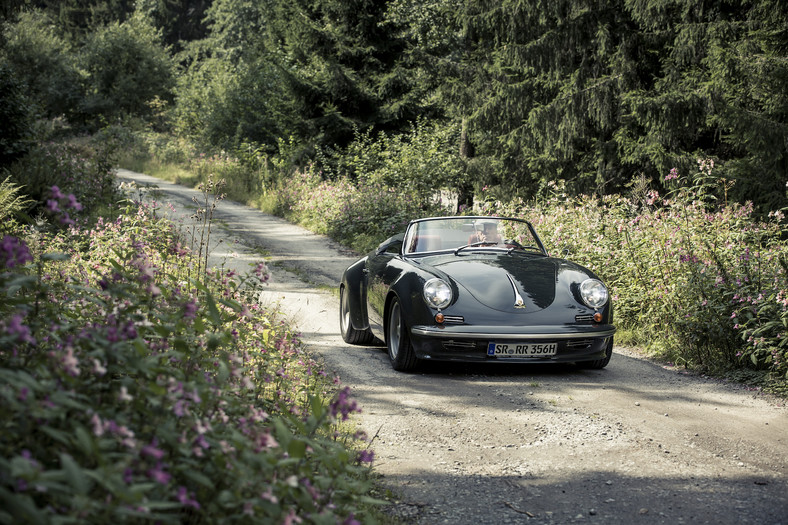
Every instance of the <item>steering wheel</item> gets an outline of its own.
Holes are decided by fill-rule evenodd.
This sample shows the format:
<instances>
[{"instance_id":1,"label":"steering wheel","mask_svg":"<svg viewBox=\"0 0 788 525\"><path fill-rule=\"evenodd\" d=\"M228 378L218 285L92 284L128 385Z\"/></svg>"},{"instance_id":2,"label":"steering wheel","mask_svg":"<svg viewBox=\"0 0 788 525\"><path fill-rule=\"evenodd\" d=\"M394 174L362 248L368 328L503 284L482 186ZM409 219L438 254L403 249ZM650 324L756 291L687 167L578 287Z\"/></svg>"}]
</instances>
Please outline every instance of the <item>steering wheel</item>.
<instances>
[{"instance_id":1,"label":"steering wheel","mask_svg":"<svg viewBox=\"0 0 788 525\"><path fill-rule=\"evenodd\" d=\"M517 241L513 239L503 239L503 244L510 248L525 249L525 247Z\"/></svg>"}]
</instances>

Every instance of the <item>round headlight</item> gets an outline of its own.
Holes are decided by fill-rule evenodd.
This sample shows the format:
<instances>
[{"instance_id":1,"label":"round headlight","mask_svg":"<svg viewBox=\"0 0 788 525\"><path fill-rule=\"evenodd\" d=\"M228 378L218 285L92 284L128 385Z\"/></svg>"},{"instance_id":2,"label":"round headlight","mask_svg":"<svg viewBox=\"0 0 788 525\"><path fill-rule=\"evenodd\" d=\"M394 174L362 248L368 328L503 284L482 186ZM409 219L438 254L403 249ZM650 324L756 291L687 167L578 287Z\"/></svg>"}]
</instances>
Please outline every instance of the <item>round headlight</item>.
<instances>
[{"instance_id":1,"label":"round headlight","mask_svg":"<svg viewBox=\"0 0 788 525\"><path fill-rule=\"evenodd\" d=\"M452 299L452 291L450 286L444 281L435 277L425 283L423 293L424 299L431 308L438 309L444 308L449 305Z\"/></svg>"},{"instance_id":2,"label":"round headlight","mask_svg":"<svg viewBox=\"0 0 788 525\"><path fill-rule=\"evenodd\" d=\"M606 304L608 300L608 292L603 283L595 279L588 279L580 284L580 296L584 303L593 308L600 308Z\"/></svg>"}]
</instances>

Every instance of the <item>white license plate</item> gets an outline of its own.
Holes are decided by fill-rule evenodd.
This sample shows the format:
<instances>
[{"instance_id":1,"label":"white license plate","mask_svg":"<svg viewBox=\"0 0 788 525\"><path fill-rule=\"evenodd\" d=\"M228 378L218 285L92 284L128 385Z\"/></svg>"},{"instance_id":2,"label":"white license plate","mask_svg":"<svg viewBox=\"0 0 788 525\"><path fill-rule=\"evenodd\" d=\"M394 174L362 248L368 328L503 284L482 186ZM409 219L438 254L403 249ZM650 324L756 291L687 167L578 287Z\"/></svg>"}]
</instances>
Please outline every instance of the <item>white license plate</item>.
<instances>
[{"instance_id":1,"label":"white license plate","mask_svg":"<svg viewBox=\"0 0 788 525\"><path fill-rule=\"evenodd\" d=\"M557 343L518 343L514 342L508 343L500 343L490 342L488 345L487 355L499 357L521 357L528 356L532 357L547 356L552 356L557 354Z\"/></svg>"}]
</instances>

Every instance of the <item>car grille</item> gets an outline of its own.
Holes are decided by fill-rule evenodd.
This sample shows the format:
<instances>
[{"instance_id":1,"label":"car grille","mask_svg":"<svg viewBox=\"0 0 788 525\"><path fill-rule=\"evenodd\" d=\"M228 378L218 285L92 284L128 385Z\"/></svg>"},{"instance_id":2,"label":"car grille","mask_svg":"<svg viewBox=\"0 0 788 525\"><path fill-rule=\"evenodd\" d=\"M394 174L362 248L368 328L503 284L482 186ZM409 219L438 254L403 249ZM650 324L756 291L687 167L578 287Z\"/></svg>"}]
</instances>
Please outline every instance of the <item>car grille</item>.
<instances>
[{"instance_id":1,"label":"car grille","mask_svg":"<svg viewBox=\"0 0 788 525\"><path fill-rule=\"evenodd\" d=\"M593 323L593 315L591 314L580 314L582 315L577 315L575 318L575 322L578 323Z\"/></svg>"},{"instance_id":2,"label":"car grille","mask_svg":"<svg viewBox=\"0 0 788 525\"><path fill-rule=\"evenodd\" d=\"M578 339L576 340L568 340L566 343L566 348L574 350L588 348L593 344L594 340L592 339Z\"/></svg>"},{"instance_id":3,"label":"car grille","mask_svg":"<svg viewBox=\"0 0 788 525\"><path fill-rule=\"evenodd\" d=\"M464 317L462 316L453 316L445 315L444 318L444 324L463 324L464 322Z\"/></svg>"},{"instance_id":4,"label":"car grille","mask_svg":"<svg viewBox=\"0 0 788 525\"><path fill-rule=\"evenodd\" d=\"M449 350L454 349L476 349L477 343L473 341L449 340L443 342L444 348Z\"/></svg>"}]
</instances>

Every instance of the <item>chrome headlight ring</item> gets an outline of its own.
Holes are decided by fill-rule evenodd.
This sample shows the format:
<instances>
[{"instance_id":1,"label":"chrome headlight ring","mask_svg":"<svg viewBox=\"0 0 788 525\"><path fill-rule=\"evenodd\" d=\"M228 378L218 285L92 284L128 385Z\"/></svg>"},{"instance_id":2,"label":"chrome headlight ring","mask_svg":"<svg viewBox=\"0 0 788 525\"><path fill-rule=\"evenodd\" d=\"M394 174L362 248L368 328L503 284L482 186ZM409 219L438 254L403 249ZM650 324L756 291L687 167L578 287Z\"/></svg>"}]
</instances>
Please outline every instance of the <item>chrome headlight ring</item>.
<instances>
[{"instance_id":1,"label":"chrome headlight ring","mask_svg":"<svg viewBox=\"0 0 788 525\"><path fill-rule=\"evenodd\" d=\"M427 281L424 285L423 292L423 296L428 306L434 309L441 309L447 307L451 302L453 297L453 293L450 285L443 280L438 278L434 278Z\"/></svg>"},{"instance_id":2,"label":"chrome headlight ring","mask_svg":"<svg viewBox=\"0 0 788 525\"><path fill-rule=\"evenodd\" d=\"M581 283L579 289L580 297L585 304L591 308L598 309L604 306L608 301L608 293L607 289L603 283L596 279L587 279Z\"/></svg>"}]
</instances>

